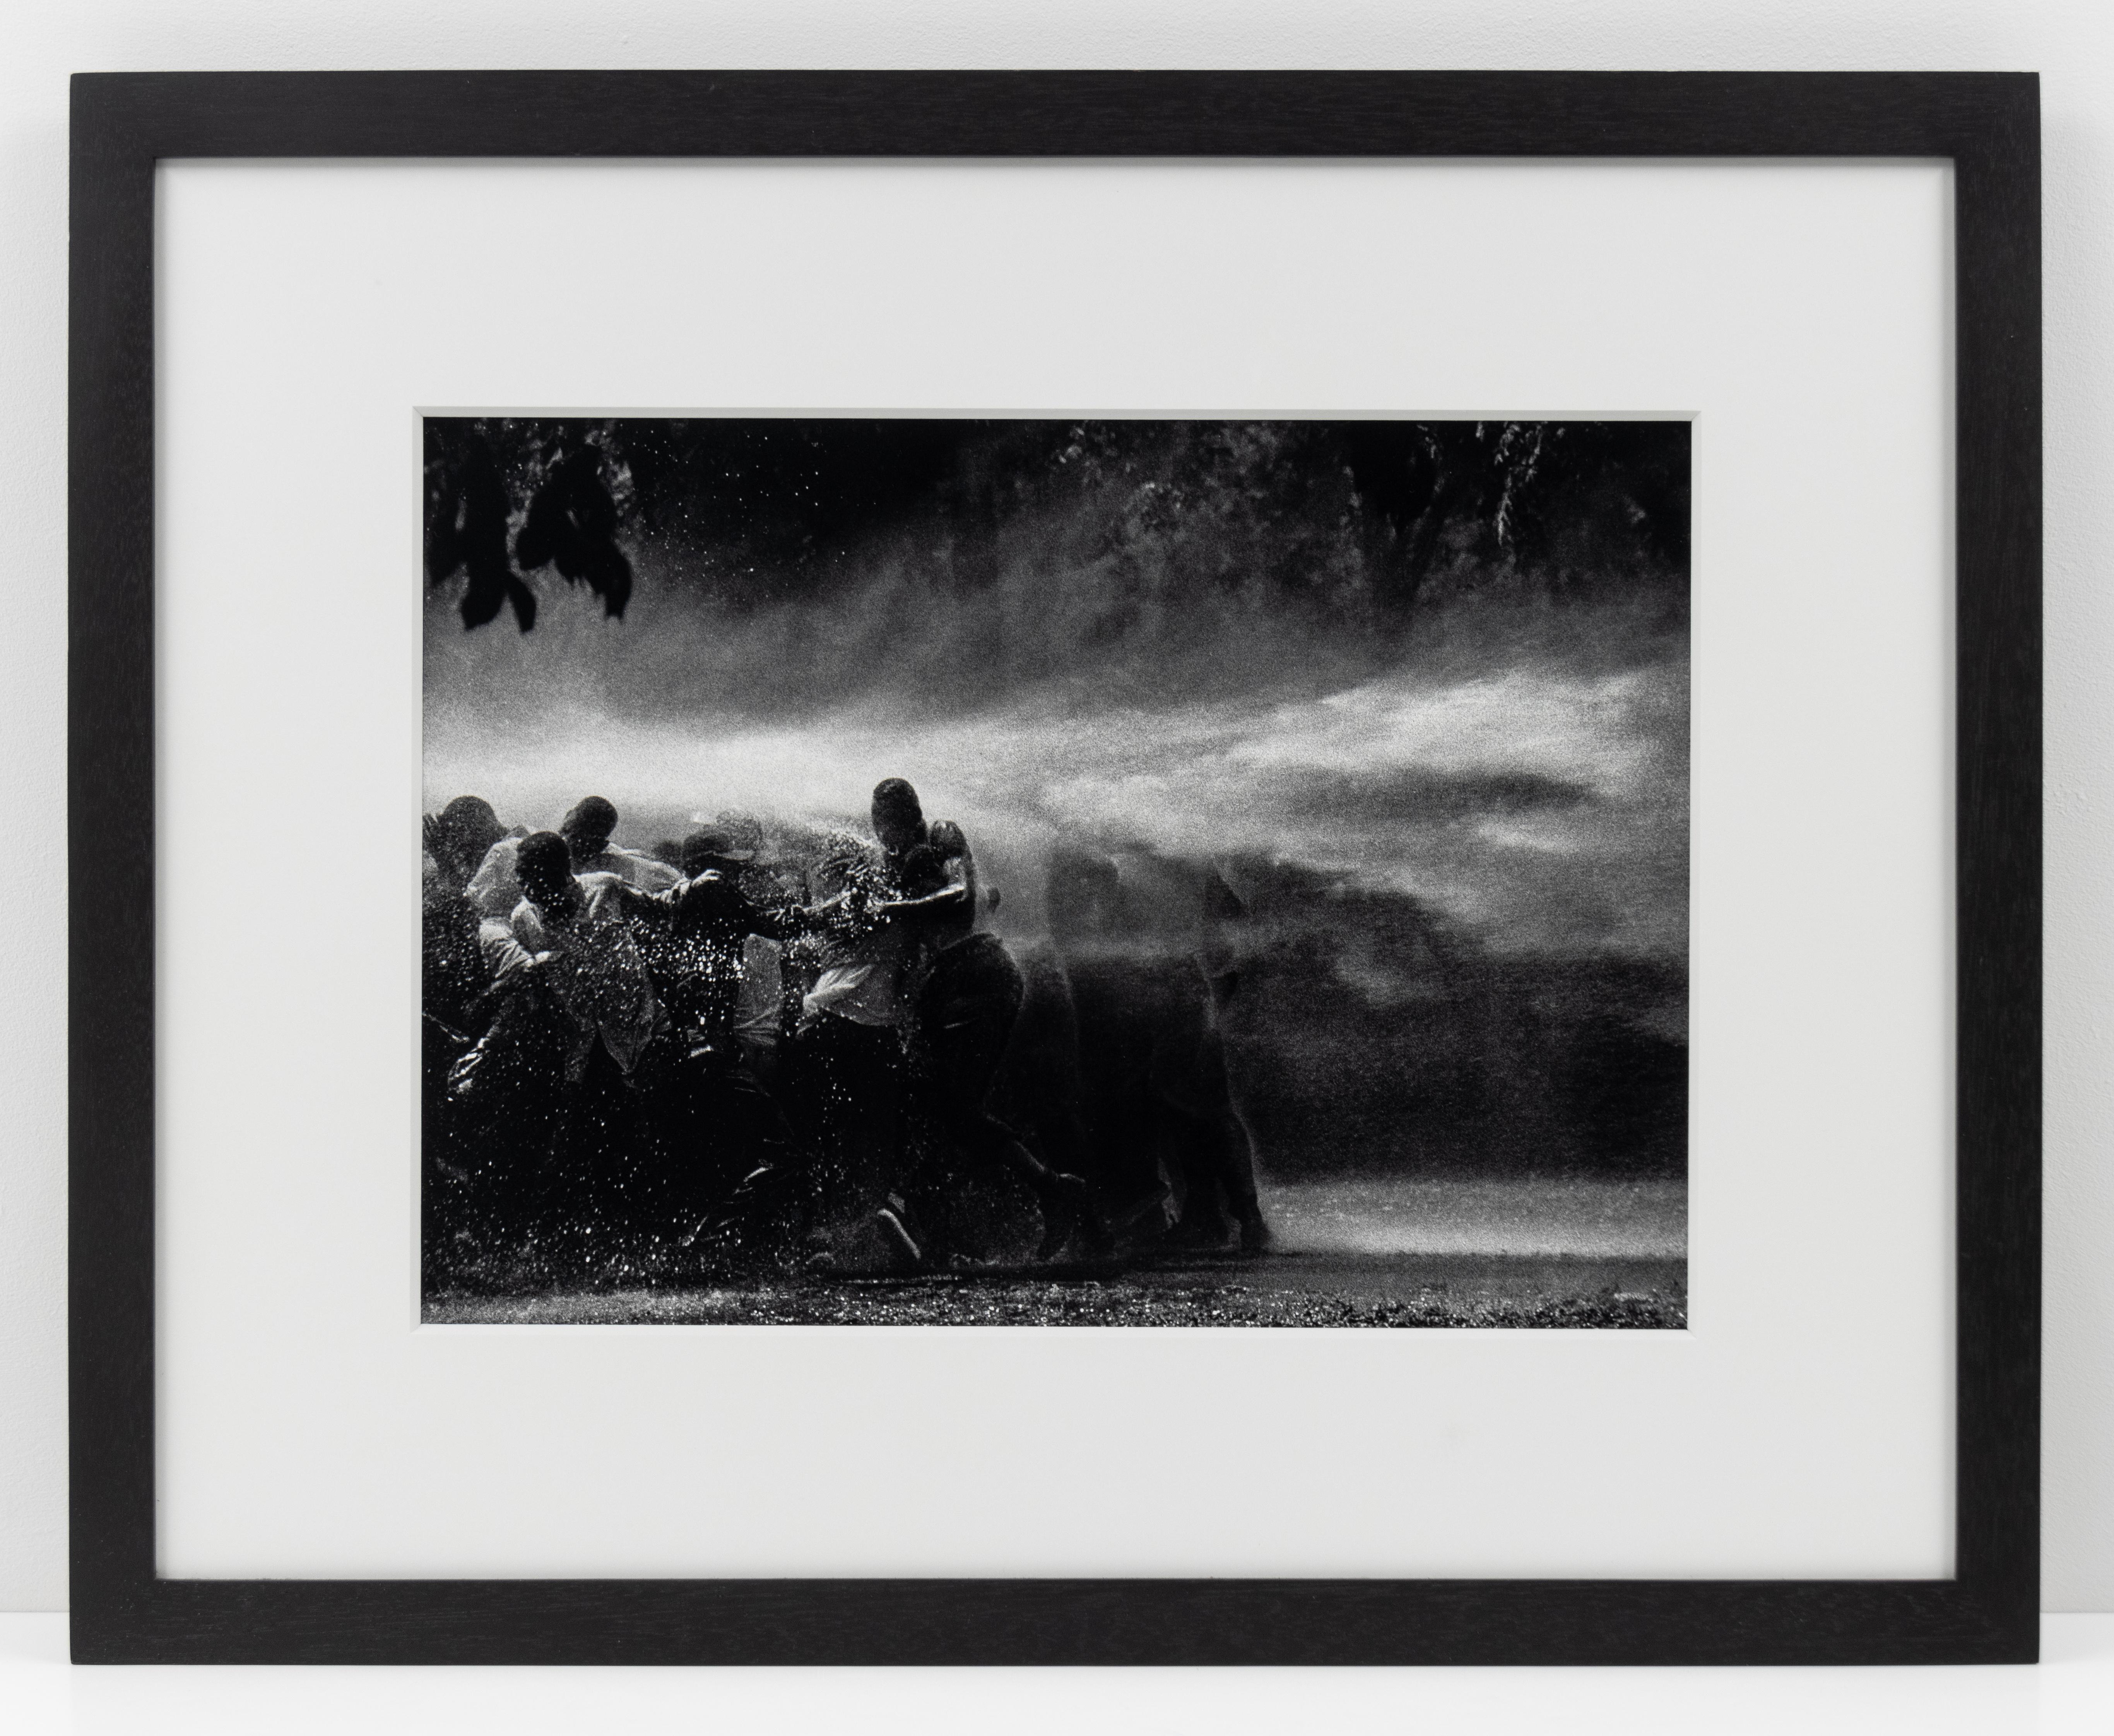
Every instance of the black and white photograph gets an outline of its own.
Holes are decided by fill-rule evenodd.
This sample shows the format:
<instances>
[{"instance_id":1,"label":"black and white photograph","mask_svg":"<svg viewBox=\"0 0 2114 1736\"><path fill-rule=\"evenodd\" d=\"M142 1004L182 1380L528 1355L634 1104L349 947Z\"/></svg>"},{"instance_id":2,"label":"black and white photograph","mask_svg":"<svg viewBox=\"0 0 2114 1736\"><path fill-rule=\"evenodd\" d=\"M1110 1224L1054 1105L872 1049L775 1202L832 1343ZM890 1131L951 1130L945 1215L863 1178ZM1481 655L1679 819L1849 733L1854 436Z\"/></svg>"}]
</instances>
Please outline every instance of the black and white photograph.
<instances>
[{"instance_id":1,"label":"black and white photograph","mask_svg":"<svg viewBox=\"0 0 2114 1736\"><path fill-rule=\"evenodd\" d=\"M519 415L424 418L421 1221L423 1318L430 1323L1680 1329L1686 1326L1691 424L1687 421Z\"/></svg>"}]
</instances>

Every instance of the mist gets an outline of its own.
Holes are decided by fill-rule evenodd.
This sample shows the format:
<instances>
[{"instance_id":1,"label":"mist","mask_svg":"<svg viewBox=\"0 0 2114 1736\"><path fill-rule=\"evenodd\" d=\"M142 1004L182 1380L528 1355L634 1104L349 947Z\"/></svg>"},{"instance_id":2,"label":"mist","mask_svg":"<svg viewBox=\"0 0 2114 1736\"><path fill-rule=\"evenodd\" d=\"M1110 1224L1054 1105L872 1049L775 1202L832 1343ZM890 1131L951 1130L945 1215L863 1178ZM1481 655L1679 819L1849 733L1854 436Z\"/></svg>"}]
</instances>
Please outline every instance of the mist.
<instances>
[{"instance_id":1,"label":"mist","mask_svg":"<svg viewBox=\"0 0 2114 1736\"><path fill-rule=\"evenodd\" d=\"M1320 608L1239 584L1116 585L1108 561L1066 562L1067 539L1050 534L968 593L898 556L840 579L826 595L756 605L702 587L680 547L645 548L629 611L605 620L585 595L547 582L535 632L462 631L437 590L428 606L424 767L428 808L464 792L485 795L510 822L547 827L583 793L606 795L624 816L619 837L641 845L730 807L815 825L858 819L879 777L908 776L931 813L959 821L987 862L1030 877L1054 842L1293 867L1329 884L1410 895L1496 950L1686 955L1688 669L1685 628L1647 597L1561 603L1517 586L1434 598L1403 632L1375 625L1349 582Z\"/></svg>"}]
</instances>

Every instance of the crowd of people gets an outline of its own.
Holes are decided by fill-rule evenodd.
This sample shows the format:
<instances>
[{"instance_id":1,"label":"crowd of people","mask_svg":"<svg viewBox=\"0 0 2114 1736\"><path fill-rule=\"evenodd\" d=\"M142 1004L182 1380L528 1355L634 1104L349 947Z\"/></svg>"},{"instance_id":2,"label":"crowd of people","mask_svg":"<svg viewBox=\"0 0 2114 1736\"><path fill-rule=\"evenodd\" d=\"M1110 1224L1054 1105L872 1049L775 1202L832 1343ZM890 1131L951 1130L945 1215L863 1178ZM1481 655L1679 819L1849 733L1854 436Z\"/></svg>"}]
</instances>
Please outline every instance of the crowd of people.
<instances>
[{"instance_id":1,"label":"crowd of people","mask_svg":"<svg viewBox=\"0 0 2114 1736\"><path fill-rule=\"evenodd\" d=\"M960 1265L1004 1256L1006 1224L1026 1225L1035 1261L1100 1257L1161 1240L1258 1248L1269 1237L1256 1197L1252 1145L1229 1084L1222 1026L1238 972L1210 949L1139 946L1114 862L1087 851L1059 851L1046 885L1054 966L1032 980L986 920L997 903L959 827L926 818L913 787L892 777L874 789L868 833L778 827L733 812L644 851L616 845L617 811L600 796L579 801L554 832L507 828L487 801L464 795L426 819L423 913L425 1237L428 1281L496 1267L556 1276L611 1271L644 1276Z\"/></svg>"}]
</instances>

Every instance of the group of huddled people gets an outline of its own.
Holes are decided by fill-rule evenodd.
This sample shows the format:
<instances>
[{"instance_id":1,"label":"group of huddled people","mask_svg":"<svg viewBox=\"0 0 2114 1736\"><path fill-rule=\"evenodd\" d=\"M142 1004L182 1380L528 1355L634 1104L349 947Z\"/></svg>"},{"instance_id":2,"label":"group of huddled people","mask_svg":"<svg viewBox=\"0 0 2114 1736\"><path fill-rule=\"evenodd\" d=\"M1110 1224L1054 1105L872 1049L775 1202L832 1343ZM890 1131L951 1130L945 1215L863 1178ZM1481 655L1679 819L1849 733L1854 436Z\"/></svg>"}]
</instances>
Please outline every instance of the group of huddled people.
<instances>
[{"instance_id":1,"label":"group of huddled people","mask_svg":"<svg viewBox=\"0 0 2114 1736\"><path fill-rule=\"evenodd\" d=\"M716 1273L964 1266L1003 1256L1004 1211L966 1212L963 1201L1017 1202L1036 1262L1096 1258L1157 1243L1257 1249L1269 1239L1255 1190L1252 1144L1229 1087L1222 1025L1238 972L1210 948L1141 948L1114 862L1089 852L1059 850L1046 882L1054 957L1034 982L986 921L998 905L959 827L926 818L913 787L891 777L873 790L870 833L776 827L732 811L647 851L616 845L613 804L588 796L551 832L507 829L484 799L464 795L426 820L423 914L426 1262L429 1282L474 1271L687 1278Z\"/></svg>"}]
</instances>

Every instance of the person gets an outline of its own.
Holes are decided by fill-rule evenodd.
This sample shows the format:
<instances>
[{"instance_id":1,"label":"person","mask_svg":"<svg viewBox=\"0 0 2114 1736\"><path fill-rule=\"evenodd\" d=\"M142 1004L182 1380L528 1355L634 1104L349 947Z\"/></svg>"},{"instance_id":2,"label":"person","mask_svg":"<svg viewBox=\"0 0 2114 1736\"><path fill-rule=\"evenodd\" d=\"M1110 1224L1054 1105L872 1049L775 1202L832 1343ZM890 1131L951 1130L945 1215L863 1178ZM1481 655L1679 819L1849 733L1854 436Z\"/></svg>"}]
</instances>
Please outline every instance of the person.
<instances>
[{"instance_id":1,"label":"person","mask_svg":"<svg viewBox=\"0 0 2114 1736\"><path fill-rule=\"evenodd\" d=\"M647 854L613 845L611 841L620 818L614 805L601 796L589 795L579 801L563 818L557 830L570 850L574 873L611 873L645 892L670 891L684 877L680 870Z\"/></svg>"},{"instance_id":2,"label":"person","mask_svg":"<svg viewBox=\"0 0 2114 1736\"><path fill-rule=\"evenodd\" d=\"M466 795L452 799L437 815L427 815L423 822L423 889L429 901L437 897L460 896L487 850L506 834L492 805L482 798Z\"/></svg>"},{"instance_id":3,"label":"person","mask_svg":"<svg viewBox=\"0 0 2114 1736\"><path fill-rule=\"evenodd\" d=\"M787 1022L784 936L751 931L742 941L742 985L734 1017L734 1031L752 1075L769 1091L778 1084L780 1044ZM772 864L765 859L766 837L762 822L755 815L738 810L723 810L712 819L712 830L725 841L729 854L722 859L740 889L760 907L785 915L798 904Z\"/></svg>"},{"instance_id":4,"label":"person","mask_svg":"<svg viewBox=\"0 0 2114 1736\"><path fill-rule=\"evenodd\" d=\"M744 980L743 961L744 941L752 933L776 938L782 930L777 914L751 899L738 879L739 867L749 856L720 827L705 827L692 832L678 848L682 880L667 891L650 895L652 906L666 915L648 950L655 977L664 986L664 1001L679 1029L724 1043L731 1037Z\"/></svg>"},{"instance_id":5,"label":"person","mask_svg":"<svg viewBox=\"0 0 2114 1736\"><path fill-rule=\"evenodd\" d=\"M570 851L563 836L547 831L532 834L520 843L516 863L523 896L510 917L512 938L579 1028L567 1066L568 1077L577 1083L597 1050L625 1074L633 1071L660 1020L660 1010L629 918L621 878L612 873L575 873Z\"/></svg>"},{"instance_id":6,"label":"person","mask_svg":"<svg viewBox=\"0 0 2114 1736\"><path fill-rule=\"evenodd\" d=\"M803 1000L789 1065L792 1097L805 1120L806 1142L815 1157L814 1195L819 1216L841 1221L872 1219L913 1258L917 1251L889 1198L897 1182L904 1076L902 969L911 937L908 927L886 910L890 890L882 861L863 841L848 833L830 837L816 870L820 902L808 913L818 945L817 975Z\"/></svg>"},{"instance_id":7,"label":"person","mask_svg":"<svg viewBox=\"0 0 2114 1736\"><path fill-rule=\"evenodd\" d=\"M425 1142L428 1157L428 1249L478 1255L498 1251L529 1228L535 1195L556 1164L565 1120L567 1058L576 1046L579 1029L539 979L511 927L512 911L522 900L514 862L524 831L502 828L489 803L462 796L426 822L428 960L424 1003L429 1077Z\"/></svg>"},{"instance_id":8,"label":"person","mask_svg":"<svg viewBox=\"0 0 2114 1736\"><path fill-rule=\"evenodd\" d=\"M893 776L882 780L872 790L870 804L870 818L874 833L884 852L886 866L899 872L908 852L927 841L928 831L918 795L908 780Z\"/></svg>"},{"instance_id":9,"label":"person","mask_svg":"<svg viewBox=\"0 0 2114 1736\"><path fill-rule=\"evenodd\" d=\"M892 907L899 916L922 918L924 950L913 1005L915 1105L930 1134L927 1152L903 1192L917 1211L907 1226L914 1239L919 1227L944 1224L947 1199L959 1193L963 1170L1009 1173L1033 1195L1043 1224L1036 1258L1051 1259L1079 1234L1095 1253L1106 1252L1110 1239L1083 1178L1046 1166L988 1106L993 1084L1026 998L1023 974L1000 937L978 927L981 886L967 836L954 822L923 824L924 842L906 849L902 862L903 897Z\"/></svg>"},{"instance_id":10,"label":"person","mask_svg":"<svg viewBox=\"0 0 2114 1736\"><path fill-rule=\"evenodd\" d=\"M1160 1037L1153 1001L1139 992L1139 949L1128 932L1128 914L1116 863L1100 852L1062 842L1051 853L1046 876L1045 906L1068 1016L1062 1023L1073 1051L1055 1073L1070 1099L1050 1106L1055 1119L1076 1128L1082 1144L1081 1160L1110 1221L1123 1230L1162 1234L1173 1221L1172 1190L1159 1145L1157 1097L1151 1084L1153 1051Z\"/></svg>"},{"instance_id":11,"label":"person","mask_svg":"<svg viewBox=\"0 0 2114 1736\"><path fill-rule=\"evenodd\" d=\"M590 1248L597 1236L613 1238L657 1215L663 1203L653 1152L643 1135L652 1112L639 1094L654 1081L640 1065L665 1021L633 923L638 892L614 873L574 873L572 851L564 836L546 831L521 840L515 860L523 895L509 923L514 952L504 958L501 971L540 985L570 1021L572 1034L561 1065L570 1104L561 1150L542 1191L544 1222L557 1239Z\"/></svg>"},{"instance_id":12,"label":"person","mask_svg":"<svg viewBox=\"0 0 2114 1736\"><path fill-rule=\"evenodd\" d=\"M470 875L502 830L489 803L467 795L451 800L439 813L424 816L421 928L422 995L422 1210L429 1260L469 1239L479 1202L478 1152L466 1138L463 1117L455 1113L448 1088L451 1070L464 1050L473 1044L488 1011L486 998L493 972L479 950L478 914L463 894Z\"/></svg>"},{"instance_id":13,"label":"person","mask_svg":"<svg viewBox=\"0 0 2114 1736\"><path fill-rule=\"evenodd\" d=\"M528 955L510 940L504 944L511 956L498 969L483 996L490 1015L474 1041L455 1056L446 1071L444 1106L433 1122L443 1130L439 1143L458 1243L467 1242L469 1253L498 1253L533 1230L540 1201L561 1166L570 1092L565 1079L566 1060L575 1044L576 1026L528 965Z\"/></svg>"},{"instance_id":14,"label":"person","mask_svg":"<svg viewBox=\"0 0 2114 1736\"><path fill-rule=\"evenodd\" d=\"M725 1252L769 1254L786 1242L798 1225L797 1187L805 1173L785 1114L752 1070L741 1021L748 983L745 964L748 943L761 940L775 946L797 919L751 897L740 876L753 854L726 828L713 825L693 832L680 847L685 880L671 891L649 895L666 918L649 930L648 962L659 983L681 1060L663 1123L680 1152L686 1182L687 1245L702 1235Z\"/></svg>"},{"instance_id":15,"label":"person","mask_svg":"<svg viewBox=\"0 0 2114 1736\"><path fill-rule=\"evenodd\" d=\"M932 834L914 787L906 779L890 776L874 787L869 818L882 852L882 872L892 891L887 909L917 918L916 928L907 934L916 944L906 948L899 988L906 1010L913 1005L932 957L945 946L968 935L975 927L977 889L972 882L973 862L958 826L950 829L960 848L945 851L933 848Z\"/></svg>"},{"instance_id":16,"label":"person","mask_svg":"<svg viewBox=\"0 0 2114 1736\"><path fill-rule=\"evenodd\" d=\"M1191 928L1178 937L1148 917L1112 858L1067 845L1052 853L1047 891L1050 925L1070 1001L1076 1054L1076 1116L1086 1135L1091 1177L1106 1201L1113 1225L1138 1239L1219 1246L1238 1225L1243 1247L1260 1249L1270 1239L1256 1198L1249 1135L1233 1105L1222 1026L1223 1010L1237 983L1230 955L1214 944L1198 950Z\"/></svg>"},{"instance_id":17,"label":"person","mask_svg":"<svg viewBox=\"0 0 2114 1736\"><path fill-rule=\"evenodd\" d=\"M493 971L479 950L478 913L464 895L472 874L504 831L492 806L479 797L461 796L450 802L439 814L424 818L422 899L423 1001L430 1037L437 1031L462 1042Z\"/></svg>"},{"instance_id":18,"label":"person","mask_svg":"<svg viewBox=\"0 0 2114 1736\"><path fill-rule=\"evenodd\" d=\"M495 923L510 928L512 913L522 898L517 863L519 847L525 833L516 831L494 841L469 880L464 892L483 923ZM495 943L501 937L487 936L484 938Z\"/></svg>"},{"instance_id":19,"label":"person","mask_svg":"<svg viewBox=\"0 0 2114 1736\"><path fill-rule=\"evenodd\" d=\"M1204 1125L1191 1144L1193 1168L1189 1186L1190 1198L1210 1199L1215 1186L1238 1231L1242 1248L1251 1253L1267 1248L1274 1239L1261 1209L1256 1179L1254 1136L1233 1090L1227 1036L1242 978L1238 932L1248 918L1248 907L1215 865L1206 868L1201 890L1202 930L1197 959L1206 983L1208 1020L1198 1053L1197 1075Z\"/></svg>"},{"instance_id":20,"label":"person","mask_svg":"<svg viewBox=\"0 0 2114 1736\"><path fill-rule=\"evenodd\" d=\"M558 835L567 841L575 873L611 872L643 891L670 890L683 878L679 867L609 843L617 822L617 810L604 798L590 795L574 805L561 822ZM507 927L522 895L516 857L526 831L518 827L492 842L464 890L482 922ZM480 931L488 954L495 959L503 955L505 935Z\"/></svg>"}]
</instances>

